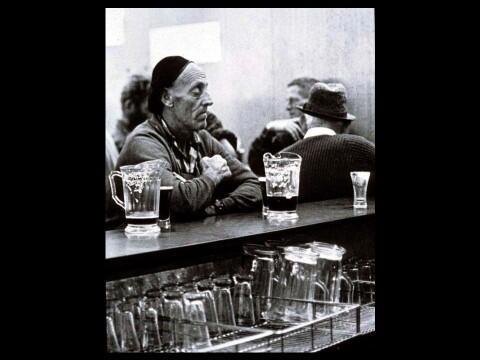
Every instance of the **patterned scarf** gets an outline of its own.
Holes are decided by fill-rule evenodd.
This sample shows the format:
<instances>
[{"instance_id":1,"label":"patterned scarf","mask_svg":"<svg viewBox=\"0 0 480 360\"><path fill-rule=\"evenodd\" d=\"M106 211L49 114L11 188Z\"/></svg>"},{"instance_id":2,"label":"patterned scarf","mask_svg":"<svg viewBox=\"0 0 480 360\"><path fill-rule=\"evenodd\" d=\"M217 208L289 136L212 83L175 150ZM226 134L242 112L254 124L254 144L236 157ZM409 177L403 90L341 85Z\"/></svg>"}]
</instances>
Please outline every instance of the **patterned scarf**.
<instances>
[{"instance_id":1,"label":"patterned scarf","mask_svg":"<svg viewBox=\"0 0 480 360\"><path fill-rule=\"evenodd\" d=\"M175 159L177 163L183 172L194 175L200 175L200 169L199 162L202 156L199 151L201 141L199 136L197 132L194 132L192 138L187 145L188 152L186 153L182 150L172 132L171 132L163 118L159 117L160 124L168 138L167 139L172 146L176 155Z\"/></svg>"}]
</instances>

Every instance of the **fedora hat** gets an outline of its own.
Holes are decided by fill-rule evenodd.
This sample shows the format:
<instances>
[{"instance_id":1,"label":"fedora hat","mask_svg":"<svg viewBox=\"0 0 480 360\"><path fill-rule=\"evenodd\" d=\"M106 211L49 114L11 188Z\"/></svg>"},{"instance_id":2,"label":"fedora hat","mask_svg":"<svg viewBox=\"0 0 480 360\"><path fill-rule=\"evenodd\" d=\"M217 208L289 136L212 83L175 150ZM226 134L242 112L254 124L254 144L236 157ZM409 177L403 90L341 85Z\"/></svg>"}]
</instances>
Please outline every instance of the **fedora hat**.
<instances>
[{"instance_id":1,"label":"fedora hat","mask_svg":"<svg viewBox=\"0 0 480 360\"><path fill-rule=\"evenodd\" d=\"M310 90L309 97L306 103L302 106L298 106L296 107L305 113L315 117L324 117L339 120L344 120L351 121L357 118L353 115L348 113L346 105L346 89L341 83L328 83L316 82Z\"/></svg>"}]
</instances>

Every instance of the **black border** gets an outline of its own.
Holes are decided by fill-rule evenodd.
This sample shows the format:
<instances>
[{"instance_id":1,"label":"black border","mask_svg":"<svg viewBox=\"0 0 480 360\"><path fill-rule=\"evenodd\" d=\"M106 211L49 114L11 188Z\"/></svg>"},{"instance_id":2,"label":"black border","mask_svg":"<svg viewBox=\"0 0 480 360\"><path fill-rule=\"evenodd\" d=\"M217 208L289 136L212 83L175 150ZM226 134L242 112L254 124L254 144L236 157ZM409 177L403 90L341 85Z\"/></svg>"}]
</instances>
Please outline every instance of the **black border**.
<instances>
[{"instance_id":1,"label":"black border","mask_svg":"<svg viewBox=\"0 0 480 360\"><path fill-rule=\"evenodd\" d=\"M14 323L24 328L18 332L32 341L21 343L16 349L29 350L36 354L42 352L92 356L104 351L104 216L103 201L104 165L101 156L104 149L105 113L104 8L77 7L71 8L44 9L43 13L32 8L22 20L30 23L37 37L25 56L15 49L10 53L19 63L23 78L18 88L22 103L19 108L25 115L18 121L20 137L11 136L16 150L21 138L32 143L22 146L21 160L28 159L28 173L22 160L20 169L25 189L31 189L34 178L37 201L32 201L32 195L27 195L28 204L32 203L35 210L33 218L19 224L9 236L10 242L20 244L16 254L11 256L10 272L17 287L9 299L15 304L21 300L25 301L14 307ZM412 292L416 293L424 284L417 271L424 266L425 257L421 252L435 245L421 224L428 206L424 192L428 184L419 174L422 167L428 167L431 157L422 156L421 152L428 144L426 135L431 129L427 108L423 110L426 91L422 91L422 84L429 84L423 71L433 63L423 59L420 51L431 38L422 36L419 30L424 29L430 13L409 6L389 8L376 6L376 119L377 175L376 207L377 309L377 330L373 340L359 345L356 355L378 353L382 347L390 348L385 353L399 352L414 353L410 346L398 347L393 345L395 341L421 339L422 327L408 322L413 317L421 318L423 311L410 305ZM24 329L32 323L36 324L33 336ZM405 183L400 177L406 170L409 176ZM28 315L21 320L17 317L22 310ZM22 231L33 233L24 236Z\"/></svg>"}]
</instances>

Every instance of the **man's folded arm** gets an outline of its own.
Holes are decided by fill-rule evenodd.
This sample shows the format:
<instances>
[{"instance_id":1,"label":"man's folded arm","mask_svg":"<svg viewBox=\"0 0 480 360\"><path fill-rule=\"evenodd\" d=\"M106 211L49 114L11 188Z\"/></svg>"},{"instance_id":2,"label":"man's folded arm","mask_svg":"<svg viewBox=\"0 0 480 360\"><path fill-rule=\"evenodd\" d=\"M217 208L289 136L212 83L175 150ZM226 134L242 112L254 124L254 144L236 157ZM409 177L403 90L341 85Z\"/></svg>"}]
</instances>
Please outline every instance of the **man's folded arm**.
<instances>
[{"instance_id":1,"label":"man's folded arm","mask_svg":"<svg viewBox=\"0 0 480 360\"><path fill-rule=\"evenodd\" d=\"M161 184L173 186L171 201L171 212L175 215L182 216L199 215L205 207L213 203L213 196L215 189L215 182L208 177L203 175L196 178L184 182L177 178L173 173L169 155L167 149L160 143L146 136L138 136L132 139L128 147L120 156L118 165L132 165L147 161L160 159L165 161L167 165L164 172L161 175Z\"/></svg>"},{"instance_id":2,"label":"man's folded arm","mask_svg":"<svg viewBox=\"0 0 480 360\"><path fill-rule=\"evenodd\" d=\"M222 182L226 186L233 189L229 195L222 199L226 211L242 211L257 208L261 202L261 188L257 177L248 167L226 151L218 141L212 137L210 137L210 144L215 154L219 154L226 160L232 174L230 178L222 180Z\"/></svg>"}]
</instances>

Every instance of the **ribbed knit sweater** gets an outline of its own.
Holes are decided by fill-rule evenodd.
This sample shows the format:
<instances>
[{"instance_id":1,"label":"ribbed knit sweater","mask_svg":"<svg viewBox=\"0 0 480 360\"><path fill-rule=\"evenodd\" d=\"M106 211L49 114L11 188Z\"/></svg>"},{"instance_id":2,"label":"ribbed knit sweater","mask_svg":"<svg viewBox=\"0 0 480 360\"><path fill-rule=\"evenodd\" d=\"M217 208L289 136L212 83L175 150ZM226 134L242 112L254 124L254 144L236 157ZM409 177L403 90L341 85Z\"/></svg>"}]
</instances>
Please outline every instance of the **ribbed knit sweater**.
<instances>
[{"instance_id":1,"label":"ribbed knit sweater","mask_svg":"<svg viewBox=\"0 0 480 360\"><path fill-rule=\"evenodd\" d=\"M353 187L349 171L371 171L367 192L367 197L374 196L375 172L375 145L361 136L346 134L333 135L335 136L324 135L309 137L298 142L282 150L282 152L292 152L300 155L302 159L300 178L299 201L303 202L353 196Z\"/></svg>"}]
</instances>

